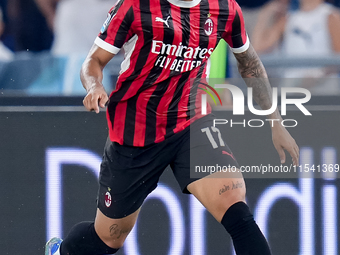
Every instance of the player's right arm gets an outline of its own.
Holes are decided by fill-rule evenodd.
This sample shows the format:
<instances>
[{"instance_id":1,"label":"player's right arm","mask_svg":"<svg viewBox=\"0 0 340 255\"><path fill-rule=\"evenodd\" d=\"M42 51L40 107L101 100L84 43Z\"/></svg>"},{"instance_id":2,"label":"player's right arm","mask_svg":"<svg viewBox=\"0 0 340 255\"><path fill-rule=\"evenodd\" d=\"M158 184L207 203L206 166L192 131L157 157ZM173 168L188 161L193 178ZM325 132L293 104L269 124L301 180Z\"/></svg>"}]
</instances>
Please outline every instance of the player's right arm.
<instances>
[{"instance_id":1,"label":"player's right arm","mask_svg":"<svg viewBox=\"0 0 340 255\"><path fill-rule=\"evenodd\" d=\"M107 51L101 48L94 44L91 49L82 66L80 75L82 83L88 94L84 97L83 103L86 109L90 111L94 111L99 114L99 107L104 108L108 100L108 96L102 84L103 74L103 70L109 61L113 58L114 54Z\"/></svg>"},{"instance_id":2,"label":"player's right arm","mask_svg":"<svg viewBox=\"0 0 340 255\"><path fill-rule=\"evenodd\" d=\"M114 7L111 8L100 32L86 59L81 68L81 80L83 85L87 92L87 94L84 99L83 103L87 110L91 111L93 110L97 113L99 113L99 107L104 108L106 103L108 102L108 96L102 84L103 74L103 69L107 64L120 50L123 46L133 35L131 25L134 20L134 14L132 5L134 0L119 0Z\"/></svg>"}]
</instances>

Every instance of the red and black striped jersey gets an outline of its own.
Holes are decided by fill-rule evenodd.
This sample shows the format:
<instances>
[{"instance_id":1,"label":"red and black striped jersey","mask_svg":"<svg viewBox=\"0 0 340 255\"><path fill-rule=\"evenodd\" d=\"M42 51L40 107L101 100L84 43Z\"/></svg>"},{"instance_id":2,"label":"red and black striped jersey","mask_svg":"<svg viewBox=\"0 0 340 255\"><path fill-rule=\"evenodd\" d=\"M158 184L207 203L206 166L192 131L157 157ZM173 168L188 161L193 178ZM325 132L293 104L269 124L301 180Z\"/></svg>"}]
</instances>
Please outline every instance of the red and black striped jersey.
<instances>
[{"instance_id":1,"label":"red and black striped jersey","mask_svg":"<svg viewBox=\"0 0 340 255\"><path fill-rule=\"evenodd\" d=\"M244 26L243 16L239 5L233 0L194 0L190 1L176 0L119 0L109 13L100 33L95 42L98 46L116 55L122 47L125 53L115 90L111 93L107 111L110 139L121 144L136 146L144 146L162 141L173 134L186 128L194 120L202 117L201 113L200 96L203 91L199 89L197 84L207 76L208 59L221 38L225 40L234 52L242 52L248 49L249 41Z\"/></svg>"}]
</instances>

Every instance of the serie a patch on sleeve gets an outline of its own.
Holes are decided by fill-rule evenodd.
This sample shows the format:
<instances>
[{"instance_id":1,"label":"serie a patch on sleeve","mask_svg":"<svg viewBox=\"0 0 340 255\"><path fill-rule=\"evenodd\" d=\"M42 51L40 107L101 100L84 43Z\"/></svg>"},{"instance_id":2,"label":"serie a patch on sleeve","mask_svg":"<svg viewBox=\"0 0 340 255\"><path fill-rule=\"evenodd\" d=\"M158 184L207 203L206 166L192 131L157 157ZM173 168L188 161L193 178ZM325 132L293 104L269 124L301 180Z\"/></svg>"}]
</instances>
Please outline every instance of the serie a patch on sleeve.
<instances>
[{"instance_id":1,"label":"serie a patch on sleeve","mask_svg":"<svg viewBox=\"0 0 340 255\"><path fill-rule=\"evenodd\" d=\"M107 19L105 21L102 27L100 32L102 33L106 32L107 29L111 22L114 15L113 16L113 12L109 12L111 13L108 13Z\"/></svg>"}]
</instances>

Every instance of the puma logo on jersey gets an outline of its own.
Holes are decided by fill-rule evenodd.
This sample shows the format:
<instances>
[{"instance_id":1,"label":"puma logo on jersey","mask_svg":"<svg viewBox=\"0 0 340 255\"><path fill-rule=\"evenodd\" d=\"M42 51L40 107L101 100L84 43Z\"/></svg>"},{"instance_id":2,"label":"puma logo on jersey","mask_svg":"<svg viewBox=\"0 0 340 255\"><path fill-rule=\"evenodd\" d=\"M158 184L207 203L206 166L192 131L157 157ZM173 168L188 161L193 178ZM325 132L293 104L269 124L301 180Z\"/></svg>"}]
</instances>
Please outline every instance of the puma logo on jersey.
<instances>
[{"instance_id":1,"label":"puma logo on jersey","mask_svg":"<svg viewBox=\"0 0 340 255\"><path fill-rule=\"evenodd\" d=\"M163 18L157 17L156 17L155 21L158 22L162 22L163 23L169 28L168 20L170 17L169 15L166 20L161 19Z\"/></svg>"}]
</instances>

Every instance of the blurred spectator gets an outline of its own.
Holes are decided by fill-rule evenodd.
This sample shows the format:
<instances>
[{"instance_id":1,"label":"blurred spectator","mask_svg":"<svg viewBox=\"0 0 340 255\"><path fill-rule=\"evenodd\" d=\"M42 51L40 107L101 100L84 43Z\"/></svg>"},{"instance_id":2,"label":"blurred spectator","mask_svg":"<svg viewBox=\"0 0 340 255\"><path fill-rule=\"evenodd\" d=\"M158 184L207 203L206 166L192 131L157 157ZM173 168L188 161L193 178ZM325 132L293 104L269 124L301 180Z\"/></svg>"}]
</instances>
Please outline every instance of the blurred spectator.
<instances>
[{"instance_id":1,"label":"blurred spectator","mask_svg":"<svg viewBox=\"0 0 340 255\"><path fill-rule=\"evenodd\" d=\"M8 8L8 12L9 26L10 32L13 36L15 41L15 51L28 51L37 52L46 50L50 49L53 38L52 31L48 27L45 19L38 8L34 0L11 0L7 2Z\"/></svg>"},{"instance_id":2,"label":"blurred spectator","mask_svg":"<svg viewBox=\"0 0 340 255\"><path fill-rule=\"evenodd\" d=\"M324 0L299 0L300 5L298 10L288 13L289 7L289 0L273 0L264 7L260 15L252 37L252 44L258 53L268 53L280 45L282 53L286 56L326 56L335 53L340 53L340 35L339 31L340 25L340 15L337 9L331 5L324 2Z\"/></svg>"},{"instance_id":3,"label":"blurred spectator","mask_svg":"<svg viewBox=\"0 0 340 255\"><path fill-rule=\"evenodd\" d=\"M259 54L264 53L273 52L278 46L281 42L283 34L285 29L287 18L288 9L290 0L272 0L263 7L260 12L253 33L251 37L252 44L253 46Z\"/></svg>"},{"instance_id":4,"label":"blurred spectator","mask_svg":"<svg viewBox=\"0 0 340 255\"><path fill-rule=\"evenodd\" d=\"M56 6L58 2L58 0L35 0L36 3L44 17L45 17L47 24L51 31L55 30L54 29L54 23L56 8Z\"/></svg>"},{"instance_id":5,"label":"blurred spectator","mask_svg":"<svg viewBox=\"0 0 340 255\"><path fill-rule=\"evenodd\" d=\"M299 0L299 5L296 10L290 11L290 0L273 0L265 6L262 10L253 34L252 43L258 53L275 53L284 57L298 57L305 58L306 66L292 67L288 67L283 70L278 70L280 73L279 77L290 78L305 78L303 79L286 79L282 80L281 86L290 86L304 87L308 88L310 92L317 94L340 94L340 88L337 77L339 71L337 67L308 67L309 62L308 57L329 57L336 53L340 53L340 15L337 9L332 5L322 0Z\"/></svg>"},{"instance_id":6,"label":"blurred spectator","mask_svg":"<svg viewBox=\"0 0 340 255\"><path fill-rule=\"evenodd\" d=\"M1 61L8 61L12 60L14 55L13 52L6 47L0 39L0 60ZM2 35L5 27L5 24L3 20L3 13L1 7L0 10L0 38L1 38Z\"/></svg>"},{"instance_id":7,"label":"blurred spectator","mask_svg":"<svg viewBox=\"0 0 340 255\"><path fill-rule=\"evenodd\" d=\"M116 0L35 0L44 14L50 27L53 27L54 34L55 36L52 48L52 53L56 55L87 54L100 30L110 8L115 4Z\"/></svg>"},{"instance_id":8,"label":"blurred spectator","mask_svg":"<svg viewBox=\"0 0 340 255\"><path fill-rule=\"evenodd\" d=\"M2 10L2 14L3 22L5 22L6 24L7 20L7 16L6 12L7 8L7 0L0 0L0 9Z\"/></svg>"},{"instance_id":9,"label":"blurred spectator","mask_svg":"<svg viewBox=\"0 0 340 255\"><path fill-rule=\"evenodd\" d=\"M332 4L337 7L340 7L340 0L328 0L326 1Z\"/></svg>"},{"instance_id":10,"label":"blurred spectator","mask_svg":"<svg viewBox=\"0 0 340 255\"><path fill-rule=\"evenodd\" d=\"M237 3L241 6L245 22L246 31L247 31L249 37L251 38L254 28L255 25L262 6L270 0L255 0L257 1L251 0L236 0Z\"/></svg>"},{"instance_id":11,"label":"blurred spectator","mask_svg":"<svg viewBox=\"0 0 340 255\"><path fill-rule=\"evenodd\" d=\"M14 51L14 40L13 36L9 33L9 28L7 11L7 0L0 0L0 8L2 9L3 17L3 21L5 25L5 28L2 35L1 36L0 40L10 49L13 51Z\"/></svg>"},{"instance_id":12,"label":"blurred spectator","mask_svg":"<svg viewBox=\"0 0 340 255\"><path fill-rule=\"evenodd\" d=\"M254 0L256 1L252 0L236 0L237 3L243 8L256 8L260 7L269 1L270 0Z\"/></svg>"},{"instance_id":13,"label":"blurred spectator","mask_svg":"<svg viewBox=\"0 0 340 255\"><path fill-rule=\"evenodd\" d=\"M38 94L59 93L65 95L83 95L84 90L79 78L79 71L85 58L93 44L96 37L97 37L111 7L115 4L116 0L35 0L44 16L49 26L54 31L54 39L51 51L54 57L50 66L44 70L36 81L32 83L27 91L33 94ZM111 81L109 70L104 70L103 84L108 91L112 90L113 85Z\"/></svg>"}]
</instances>

